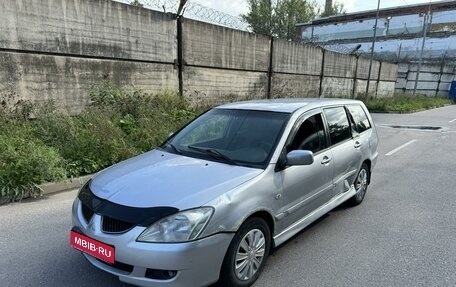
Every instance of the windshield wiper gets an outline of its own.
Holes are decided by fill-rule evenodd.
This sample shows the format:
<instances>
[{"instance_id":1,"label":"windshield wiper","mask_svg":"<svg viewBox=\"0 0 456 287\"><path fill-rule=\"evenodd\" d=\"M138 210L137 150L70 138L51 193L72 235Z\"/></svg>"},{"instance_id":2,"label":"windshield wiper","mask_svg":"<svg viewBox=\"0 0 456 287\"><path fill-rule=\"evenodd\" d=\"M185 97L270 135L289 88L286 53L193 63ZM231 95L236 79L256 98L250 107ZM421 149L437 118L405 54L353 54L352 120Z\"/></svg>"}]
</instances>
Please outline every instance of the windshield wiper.
<instances>
[{"instance_id":1,"label":"windshield wiper","mask_svg":"<svg viewBox=\"0 0 456 287\"><path fill-rule=\"evenodd\" d=\"M204 148L190 145L186 146L190 149L198 151L206 154L216 159L222 160L227 163L234 165L239 165L239 164L218 150L213 148Z\"/></svg>"},{"instance_id":2,"label":"windshield wiper","mask_svg":"<svg viewBox=\"0 0 456 287\"><path fill-rule=\"evenodd\" d=\"M163 144L166 146L168 146L172 148L177 154L181 155L183 153L171 143L168 141Z\"/></svg>"}]
</instances>

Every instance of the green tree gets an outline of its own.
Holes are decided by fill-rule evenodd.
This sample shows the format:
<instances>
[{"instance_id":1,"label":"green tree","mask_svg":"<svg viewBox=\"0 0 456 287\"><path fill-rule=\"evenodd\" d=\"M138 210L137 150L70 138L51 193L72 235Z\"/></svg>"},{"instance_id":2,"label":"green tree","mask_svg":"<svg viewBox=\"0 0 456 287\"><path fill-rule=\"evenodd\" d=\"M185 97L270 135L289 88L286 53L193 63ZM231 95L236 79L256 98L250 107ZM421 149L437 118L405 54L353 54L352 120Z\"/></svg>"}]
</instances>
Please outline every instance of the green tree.
<instances>
[{"instance_id":1,"label":"green tree","mask_svg":"<svg viewBox=\"0 0 456 287\"><path fill-rule=\"evenodd\" d=\"M329 11L324 10L320 15L320 17L327 17L335 15L338 15L346 13L346 10L344 4L341 2L334 2L329 10Z\"/></svg>"},{"instance_id":2,"label":"green tree","mask_svg":"<svg viewBox=\"0 0 456 287\"><path fill-rule=\"evenodd\" d=\"M249 9L250 9L249 13L241 16L250 26L254 33L267 35L290 40L295 39L296 25L298 23L308 22L316 16L316 3L305 0L248 0Z\"/></svg>"},{"instance_id":3,"label":"green tree","mask_svg":"<svg viewBox=\"0 0 456 287\"><path fill-rule=\"evenodd\" d=\"M136 6L139 7L144 7L144 6L139 0L135 0L131 2L130 1L130 5Z\"/></svg>"}]
</instances>

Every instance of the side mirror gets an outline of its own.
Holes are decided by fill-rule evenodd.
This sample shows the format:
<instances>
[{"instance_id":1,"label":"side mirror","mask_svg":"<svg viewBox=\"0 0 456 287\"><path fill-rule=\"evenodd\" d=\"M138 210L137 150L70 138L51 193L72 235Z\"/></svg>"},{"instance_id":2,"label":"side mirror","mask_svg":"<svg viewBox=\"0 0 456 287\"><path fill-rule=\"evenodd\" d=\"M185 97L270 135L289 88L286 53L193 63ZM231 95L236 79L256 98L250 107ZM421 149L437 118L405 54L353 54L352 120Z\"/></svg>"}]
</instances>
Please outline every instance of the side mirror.
<instances>
[{"instance_id":1,"label":"side mirror","mask_svg":"<svg viewBox=\"0 0 456 287\"><path fill-rule=\"evenodd\" d=\"M290 152L287 155L286 165L290 166L303 165L311 165L314 161L313 153L312 151L304 150L294 150Z\"/></svg>"}]
</instances>

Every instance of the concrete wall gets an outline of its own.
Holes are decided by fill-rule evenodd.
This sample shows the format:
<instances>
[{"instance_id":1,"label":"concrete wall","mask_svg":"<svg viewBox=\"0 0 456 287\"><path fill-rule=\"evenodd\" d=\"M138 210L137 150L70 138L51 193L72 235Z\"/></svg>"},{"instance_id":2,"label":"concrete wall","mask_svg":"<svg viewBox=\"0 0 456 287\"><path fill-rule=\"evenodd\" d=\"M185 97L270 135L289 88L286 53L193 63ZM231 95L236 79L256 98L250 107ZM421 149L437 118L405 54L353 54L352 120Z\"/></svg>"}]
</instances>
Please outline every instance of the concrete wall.
<instances>
[{"instance_id":1,"label":"concrete wall","mask_svg":"<svg viewBox=\"0 0 456 287\"><path fill-rule=\"evenodd\" d=\"M142 90L151 92L165 89L172 90L177 86L177 74L172 65L164 65L153 63L138 63L123 61L91 59L45 55L38 55L22 53L0 53L0 100L6 97L18 100L29 100L34 102L43 103L52 100L60 107L66 109L71 113L79 113L89 101L89 92L92 86L104 80L111 80L122 85L131 85Z\"/></svg>"},{"instance_id":2,"label":"concrete wall","mask_svg":"<svg viewBox=\"0 0 456 287\"><path fill-rule=\"evenodd\" d=\"M352 97L363 93L367 80L366 59L325 51L321 49L187 19L178 21L171 15L106 0L6 0L0 2L0 99L11 98L44 102L51 99L71 113L79 113L89 100L89 91L92 86L105 80L111 80L122 85L133 85L151 94L166 90L182 91L184 96L194 103L216 104L228 101L282 97ZM387 70L382 69L385 63L374 62L372 71L370 92L372 96L389 96L395 89L388 83L396 81L394 68Z\"/></svg>"},{"instance_id":3,"label":"concrete wall","mask_svg":"<svg viewBox=\"0 0 456 287\"><path fill-rule=\"evenodd\" d=\"M0 2L0 98L11 97L18 99L27 99L40 102L52 99L59 105L72 113L78 113L87 102L91 86L106 80L112 80L121 84L134 85L151 94L166 89L177 89L178 75L172 66L177 52L176 23L171 16L165 14L105 0L6 0Z\"/></svg>"},{"instance_id":4,"label":"concrete wall","mask_svg":"<svg viewBox=\"0 0 456 287\"><path fill-rule=\"evenodd\" d=\"M245 32L188 19L183 20L183 48L186 65L210 67L267 72L269 65L269 59L270 41L269 37Z\"/></svg>"},{"instance_id":5,"label":"concrete wall","mask_svg":"<svg viewBox=\"0 0 456 287\"><path fill-rule=\"evenodd\" d=\"M338 97L351 98L365 95L366 86L368 77L368 68L370 63L369 59L336 53L311 46L307 46L283 40L274 40L271 97ZM373 61L370 80L369 95L373 97L380 96L385 97L394 95L395 69L397 65ZM385 69L380 70L381 65L385 66ZM384 85L378 85L381 81Z\"/></svg>"},{"instance_id":6,"label":"concrete wall","mask_svg":"<svg viewBox=\"0 0 456 287\"><path fill-rule=\"evenodd\" d=\"M416 94L421 94L429 96L448 96L450 88L451 82L456 80L456 65L449 63L443 62L441 63L429 63L421 65L417 86ZM402 63L398 65L397 81L395 86L396 92L414 93L415 83L418 70L418 64Z\"/></svg>"},{"instance_id":7,"label":"concrete wall","mask_svg":"<svg viewBox=\"0 0 456 287\"><path fill-rule=\"evenodd\" d=\"M271 85L271 98L286 97L319 97L322 63L323 65L323 50L312 46L305 46L295 43L279 39L275 39L273 49L272 72L273 70Z\"/></svg>"},{"instance_id":8,"label":"concrete wall","mask_svg":"<svg viewBox=\"0 0 456 287\"><path fill-rule=\"evenodd\" d=\"M273 56L273 71L276 73L289 73L305 75L320 75L323 58L323 49L311 46L307 46L279 39L274 39Z\"/></svg>"},{"instance_id":9,"label":"concrete wall","mask_svg":"<svg viewBox=\"0 0 456 287\"><path fill-rule=\"evenodd\" d=\"M182 24L182 39L184 66L183 71L183 88L184 96L194 103L217 104L227 101L266 98L267 94L268 73L270 54L270 38L262 35L257 35L241 31L192 20L185 19Z\"/></svg>"},{"instance_id":10,"label":"concrete wall","mask_svg":"<svg viewBox=\"0 0 456 287\"><path fill-rule=\"evenodd\" d=\"M142 60L172 63L176 57L176 24L172 17L166 14L122 4L113 1L99 0L2 0L0 4L0 47L19 50L88 56Z\"/></svg>"},{"instance_id":11,"label":"concrete wall","mask_svg":"<svg viewBox=\"0 0 456 287\"><path fill-rule=\"evenodd\" d=\"M184 95L190 102L197 103L201 103L207 105L213 105L231 101L266 98L267 80L267 74L263 73L246 71L242 72L231 70L191 67L185 67L184 74Z\"/></svg>"}]
</instances>

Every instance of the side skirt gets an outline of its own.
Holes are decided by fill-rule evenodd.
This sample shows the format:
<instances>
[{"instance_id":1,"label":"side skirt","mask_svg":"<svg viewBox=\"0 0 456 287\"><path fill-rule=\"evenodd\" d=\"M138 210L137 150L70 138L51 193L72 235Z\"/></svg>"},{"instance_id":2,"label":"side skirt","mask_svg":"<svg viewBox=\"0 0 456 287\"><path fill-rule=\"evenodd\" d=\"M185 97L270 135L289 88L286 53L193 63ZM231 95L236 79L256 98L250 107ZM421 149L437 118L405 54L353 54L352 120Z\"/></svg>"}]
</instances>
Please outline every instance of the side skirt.
<instances>
[{"instance_id":1,"label":"side skirt","mask_svg":"<svg viewBox=\"0 0 456 287\"><path fill-rule=\"evenodd\" d=\"M303 218L294 223L277 235L273 237L274 242L275 246L279 246L292 237L319 218L344 202L356 194L356 191L353 185L352 185L349 191L343 193L338 195L328 202L312 212Z\"/></svg>"}]
</instances>

